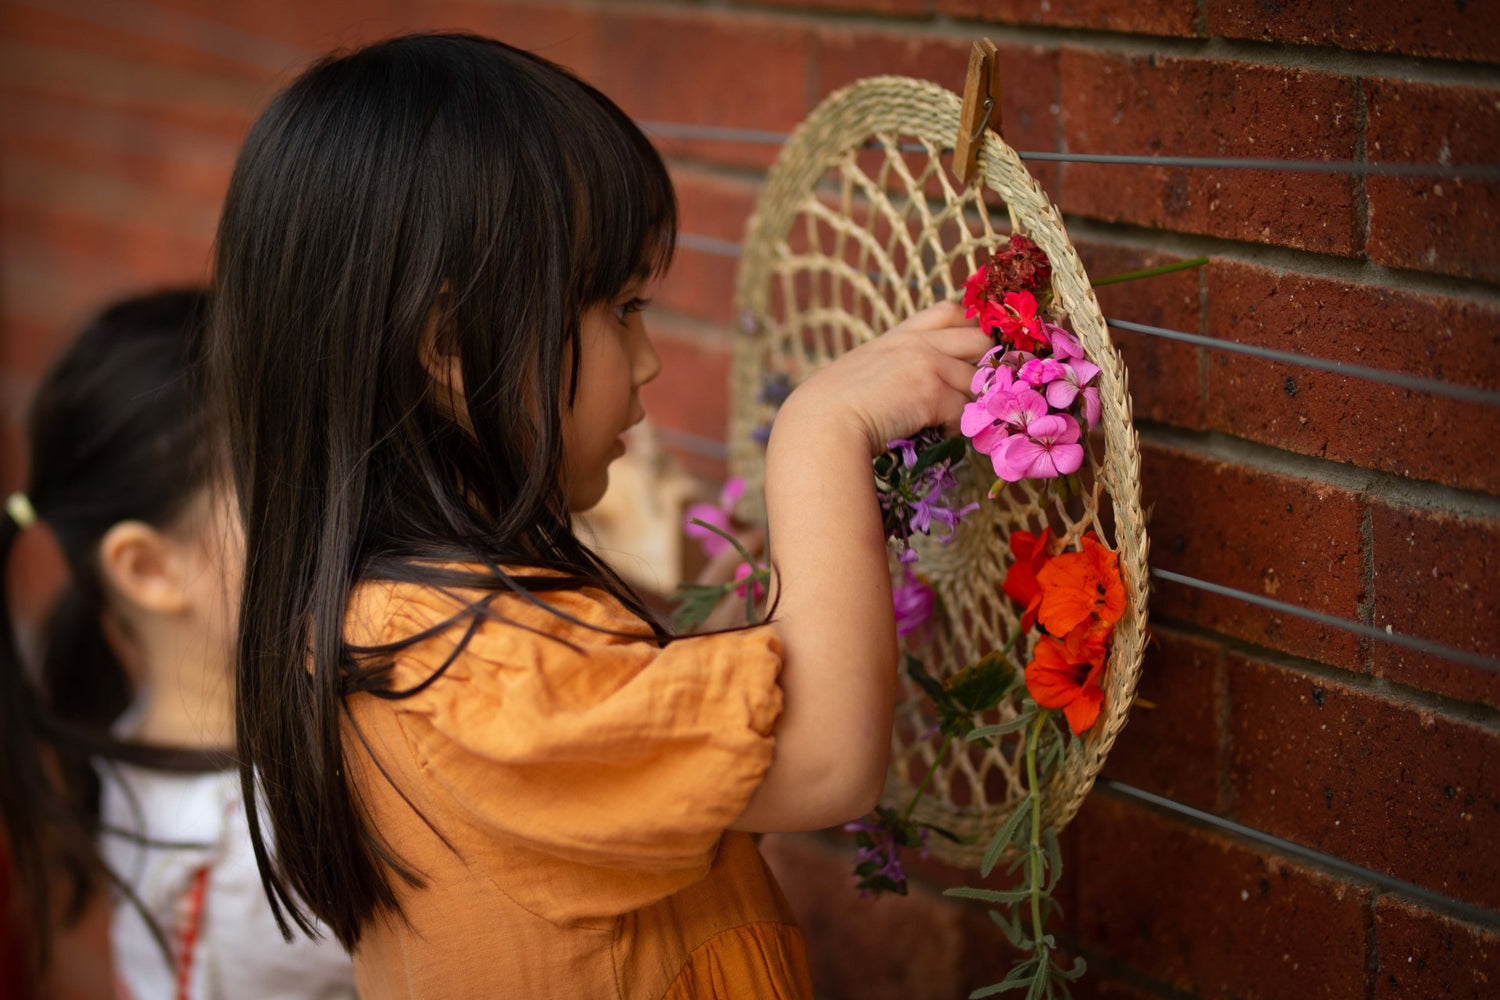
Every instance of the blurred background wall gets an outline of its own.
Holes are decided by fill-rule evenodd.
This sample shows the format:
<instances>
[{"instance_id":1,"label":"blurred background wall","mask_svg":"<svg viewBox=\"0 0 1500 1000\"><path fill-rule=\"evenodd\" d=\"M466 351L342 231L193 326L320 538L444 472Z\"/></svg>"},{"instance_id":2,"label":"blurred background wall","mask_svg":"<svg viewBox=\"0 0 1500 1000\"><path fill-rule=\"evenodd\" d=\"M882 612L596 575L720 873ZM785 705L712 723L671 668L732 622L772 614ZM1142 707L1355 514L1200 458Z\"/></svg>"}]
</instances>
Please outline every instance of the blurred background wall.
<instances>
[{"instance_id":1,"label":"blurred background wall","mask_svg":"<svg viewBox=\"0 0 1500 1000\"><path fill-rule=\"evenodd\" d=\"M1500 391L1500 186L1494 175L1430 176L1033 162L1095 275L1208 254L1207 268L1100 291L1106 315L1207 340L1116 330L1134 391L1157 568L1366 626L1476 653L1467 663L1170 580L1157 580L1143 696L1098 788L1068 833L1061 940L1093 965L1076 995L1141 998L1490 996L1500 981L1500 584L1500 418L1493 404L1221 349L1244 344ZM1152 0L876 0L550 3L287 0L0 0L0 486L15 489L24 474L18 421L41 369L90 312L121 292L206 280L217 212L238 143L260 106L316 54L408 30L459 27L496 36L572 67L642 120L788 133L825 94L860 76L900 72L961 89L969 42L985 34L1000 44L1005 138L1021 151L1339 160L1375 164L1500 165L1500 5L1476 0ZM682 200L683 248L649 318L667 369L646 400L671 465L710 492L722 480L734 248L776 145L738 140L662 139ZM845 834L768 838L766 847L810 935L819 989L827 997L956 997L1002 976L1010 957L982 911L940 894L977 876L926 863L906 899L858 900ZM39 537L10 566L11 594L28 615L44 602L51 570Z\"/></svg>"}]
</instances>

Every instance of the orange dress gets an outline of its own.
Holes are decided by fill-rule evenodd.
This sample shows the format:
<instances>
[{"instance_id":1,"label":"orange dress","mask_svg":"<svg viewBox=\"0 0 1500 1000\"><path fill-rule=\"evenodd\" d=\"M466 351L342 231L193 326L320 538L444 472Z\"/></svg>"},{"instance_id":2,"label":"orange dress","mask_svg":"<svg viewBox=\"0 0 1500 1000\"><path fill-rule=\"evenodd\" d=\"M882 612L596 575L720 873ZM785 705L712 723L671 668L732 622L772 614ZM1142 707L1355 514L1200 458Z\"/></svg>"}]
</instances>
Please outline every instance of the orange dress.
<instances>
[{"instance_id":1,"label":"orange dress","mask_svg":"<svg viewBox=\"0 0 1500 1000\"><path fill-rule=\"evenodd\" d=\"M770 627L680 640L667 646L610 636L566 620L509 594L490 605L507 623L485 618L443 675L418 694L394 701L362 693L349 698L345 738L347 772L372 830L426 881L415 889L395 878L403 915L381 915L365 928L354 955L357 986L364 1000L395 998L776 998L812 998L803 937L750 835L725 830L740 814L772 759L772 727L781 709L779 641ZM409 583L363 583L351 597L346 635L354 645L371 645L406 638L449 620L473 596ZM462 619L398 653L391 686L403 690L423 682L451 656L471 619ZM590 590L542 595L554 607L595 626L638 634L644 626L611 597Z\"/></svg>"}]
</instances>

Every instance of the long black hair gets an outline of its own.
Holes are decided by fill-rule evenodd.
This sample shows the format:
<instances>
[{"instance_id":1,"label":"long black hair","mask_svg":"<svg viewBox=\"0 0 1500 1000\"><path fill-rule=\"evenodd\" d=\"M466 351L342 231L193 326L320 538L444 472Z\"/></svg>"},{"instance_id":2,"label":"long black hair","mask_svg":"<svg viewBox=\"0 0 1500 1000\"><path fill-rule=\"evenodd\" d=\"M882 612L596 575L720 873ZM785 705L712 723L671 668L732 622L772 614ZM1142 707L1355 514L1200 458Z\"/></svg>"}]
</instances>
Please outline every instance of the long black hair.
<instances>
[{"instance_id":1,"label":"long black hair","mask_svg":"<svg viewBox=\"0 0 1500 1000\"><path fill-rule=\"evenodd\" d=\"M560 424L576 380L581 312L666 267L674 247L676 212L671 182L657 152L624 113L599 92L546 60L491 40L461 34L401 37L315 64L275 100L254 126L236 163L218 236L209 363L246 529L247 558L237 656L237 733L248 816L265 886L285 932L289 919L307 931L309 909L351 950L377 910L399 911L393 878L421 882L361 821L359 804L342 777L344 698L359 690L397 698L381 668L358 667L342 635L347 598L357 580L381 577L526 593L586 586L604 587L646 618L636 597L573 535L566 498ZM456 419L423 362L432 350L461 361L464 419ZM447 560L483 567L458 576L432 567ZM273 829L261 830L261 805Z\"/></svg>"},{"instance_id":2,"label":"long black hair","mask_svg":"<svg viewBox=\"0 0 1500 1000\"><path fill-rule=\"evenodd\" d=\"M96 317L46 373L31 404L28 420L29 471L24 492L35 515L54 534L69 569L69 581L46 618L40 671L28 672L18 651L7 600L0 596L0 738L5 752L0 772L0 814L18 888L19 926L31 928L29 966L36 975L46 966L54 918L74 921L106 875L96 848L99 788L90 759L102 756L148 764L173 759L173 753L115 740L108 729L133 699L132 683L102 631L106 595L97 560L100 539L117 522L136 519L164 529L178 518L211 477L199 375L195 365L207 312L207 297L199 290L156 293L114 304ZM4 566L27 517L0 516L0 566ZM53 906L56 883L65 891L61 906Z\"/></svg>"}]
</instances>

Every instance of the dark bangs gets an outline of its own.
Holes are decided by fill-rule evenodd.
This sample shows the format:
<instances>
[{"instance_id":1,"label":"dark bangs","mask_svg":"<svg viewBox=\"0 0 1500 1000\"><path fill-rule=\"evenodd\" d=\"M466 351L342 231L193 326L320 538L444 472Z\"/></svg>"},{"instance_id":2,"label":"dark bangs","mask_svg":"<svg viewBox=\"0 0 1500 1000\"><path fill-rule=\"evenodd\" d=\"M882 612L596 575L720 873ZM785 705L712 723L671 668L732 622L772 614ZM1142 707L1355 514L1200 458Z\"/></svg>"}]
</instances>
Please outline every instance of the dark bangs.
<instances>
[{"instance_id":1,"label":"dark bangs","mask_svg":"<svg viewBox=\"0 0 1500 1000\"><path fill-rule=\"evenodd\" d=\"M575 200L574 273L578 281L576 292L580 305L589 306L612 298L635 279L662 276L669 267L675 247L676 203L671 179L658 153L639 129L620 109L592 88L582 85L594 100L586 112L592 128L568 134L567 163Z\"/></svg>"}]
</instances>

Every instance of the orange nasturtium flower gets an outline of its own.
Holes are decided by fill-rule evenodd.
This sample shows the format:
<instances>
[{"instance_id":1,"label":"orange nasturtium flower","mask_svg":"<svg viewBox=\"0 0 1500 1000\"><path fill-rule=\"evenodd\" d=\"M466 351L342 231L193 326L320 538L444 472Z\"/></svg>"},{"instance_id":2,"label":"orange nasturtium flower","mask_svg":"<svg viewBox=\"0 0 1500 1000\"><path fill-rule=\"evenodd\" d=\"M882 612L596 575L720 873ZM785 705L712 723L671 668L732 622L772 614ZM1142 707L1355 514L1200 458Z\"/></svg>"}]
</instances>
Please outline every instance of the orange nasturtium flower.
<instances>
[{"instance_id":1,"label":"orange nasturtium flower","mask_svg":"<svg viewBox=\"0 0 1500 1000\"><path fill-rule=\"evenodd\" d=\"M1010 545L1014 558L1001 585L1005 593L1025 608L1021 624L1021 631L1029 631L1035 623L1041 600L1041 594L1035 574L1047 563L1052 540L1050 527L1044 529L1040 537L1026 531L1013 532L1010 539Z\"/></svg>"},{"instance_id":2,"label":"orange nasturtium flower","mask_svg":"<svg viewBox=\"0 0 1500 1000\"><path fill-rule=\"evenodd\" d=\"M1110 626L1119 620L1125 608L1125 592L1119 571L1117 553L1106 548L1091 531L1082 537L1082 551L1061 553L1050 560L1035 574L1041 597L1036 618L1052 636L1065 636L1092 618Z\"/></svg>"},{"instance_id":3,"label":"orange nasturtium flower","mask_svg":"<svg viewBox=\"0 0 1500 1000\"><path fill-rule=\"evenodd\" d=\"M1104 669L1104 661L1101 644L1097 662L1073 662L1067 647L1061 642L1048 636L1038 638L1033 654L1033 660L1026 668L1024 677L1028 691L1037 704L1047 709L1062 709L1074 734L1082 734L1097 721L1103 699L1100 683Z\"/></svg>"}]
</instances>

